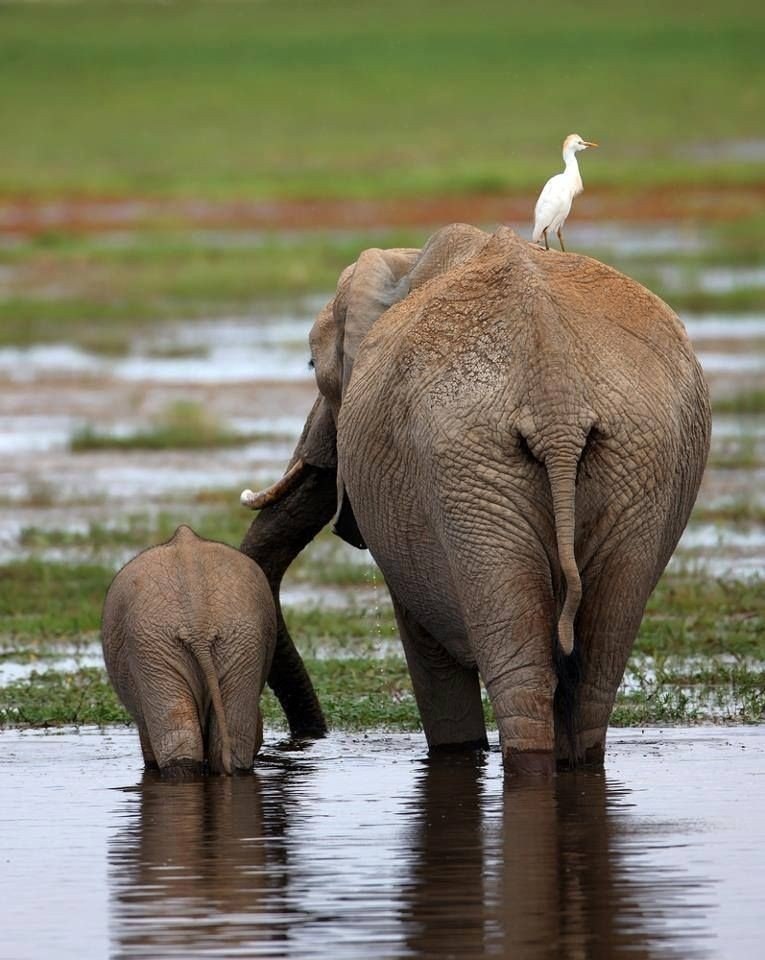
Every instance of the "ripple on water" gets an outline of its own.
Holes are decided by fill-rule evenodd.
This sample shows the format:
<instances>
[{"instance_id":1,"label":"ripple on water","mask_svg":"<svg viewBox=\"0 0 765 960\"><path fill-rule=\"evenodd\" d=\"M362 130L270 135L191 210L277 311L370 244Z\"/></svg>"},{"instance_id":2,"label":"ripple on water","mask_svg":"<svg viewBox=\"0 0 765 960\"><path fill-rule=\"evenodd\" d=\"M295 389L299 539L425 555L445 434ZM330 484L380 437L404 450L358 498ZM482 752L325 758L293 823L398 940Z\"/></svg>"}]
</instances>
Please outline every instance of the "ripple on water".
<instances>
[{"instance_id":1,"label":"ripple on water","mask_svg":"<svg viewBox=\"0 0 765 960\"><path fill-rule=\"evenodd\" d=\"M613 732L605 777L596 773L562 774L553 784L516 782L503 787L500 755L423 762L424 744L420 735L334 736L302 747L268 740L253 777L169 783L141 773L135 731L0 734L2 757L0 838L5 863L0 879L5 914L3 944L10 957L225 957L354 958L602 957L667 956L729 958L756 957L765 928L759 904L765 873L760 853L765 836L757 788L765 759L765 734L761 728ZM45 910L40 910L41 884L45 890Z\"/></svg>"}]
</instances>

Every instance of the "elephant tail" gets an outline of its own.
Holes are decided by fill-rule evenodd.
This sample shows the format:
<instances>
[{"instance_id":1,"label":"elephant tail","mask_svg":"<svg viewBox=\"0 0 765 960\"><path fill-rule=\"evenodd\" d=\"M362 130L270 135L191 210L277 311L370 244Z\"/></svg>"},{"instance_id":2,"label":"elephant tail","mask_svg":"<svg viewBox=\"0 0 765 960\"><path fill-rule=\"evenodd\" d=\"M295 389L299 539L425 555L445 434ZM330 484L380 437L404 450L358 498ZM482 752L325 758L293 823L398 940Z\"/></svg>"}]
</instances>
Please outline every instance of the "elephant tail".
<instances>
[{"instance_id":1,"label":"elephant tail","mask_svg":"<svg viewBox=\"0 0 765 960\"><path fill-rule=\"evenodd\" d=\"M181 640L185 642L191 651L201 670L205 679L220 733L222 762L224 772L228 775L232 775L231 743L217 674L209 647L206 642L194 640L186 636L181 636Z\"/></svg>"},{"instance_id":2,"label":"elephant tail","mask_svg":"<svg viewBox=\"0 0 765 960\"><path fill-rule=\"evenodd\" d=\"M574 646L574 622L582 595L581 581L574 552L575 510L575 492L578 457L558 454L547 458L545 462L551 490L559 564L565 579L565 600L558 624L558 641L562 653L567 656L572 654Z\"/></svg>"}]
</instances>

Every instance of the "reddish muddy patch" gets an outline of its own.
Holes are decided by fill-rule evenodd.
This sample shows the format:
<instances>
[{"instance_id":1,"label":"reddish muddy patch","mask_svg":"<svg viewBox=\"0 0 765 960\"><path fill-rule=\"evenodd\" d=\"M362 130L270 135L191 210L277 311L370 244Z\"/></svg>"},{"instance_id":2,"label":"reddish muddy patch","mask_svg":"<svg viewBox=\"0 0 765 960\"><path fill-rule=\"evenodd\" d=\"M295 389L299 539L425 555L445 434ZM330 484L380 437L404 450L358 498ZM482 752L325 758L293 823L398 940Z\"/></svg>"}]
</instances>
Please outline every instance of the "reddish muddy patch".
<instances>
[{"instance_id":1,"label":"reddish muddy patch","mask_svg":"<svg viewBox=\"0 0 765 960\"><path fill-rule=\"evenodd\" d=\"M52 199L14 196L0 198L0 234L33 235L50 231L94 232L124 228L181 226L199 228L242 228L287 229L421 227L460 221L478 223L526 221L534 204L534 191L513 194L371 199L301 199L221 200L182 198L75 196ZM674 221L731 221L765 211L765 183L741 185L669 185L631 190L620 187L588 186L586 194L577 202L577 220L628 220L637 222Z\"/></svg>"}]
</instances>

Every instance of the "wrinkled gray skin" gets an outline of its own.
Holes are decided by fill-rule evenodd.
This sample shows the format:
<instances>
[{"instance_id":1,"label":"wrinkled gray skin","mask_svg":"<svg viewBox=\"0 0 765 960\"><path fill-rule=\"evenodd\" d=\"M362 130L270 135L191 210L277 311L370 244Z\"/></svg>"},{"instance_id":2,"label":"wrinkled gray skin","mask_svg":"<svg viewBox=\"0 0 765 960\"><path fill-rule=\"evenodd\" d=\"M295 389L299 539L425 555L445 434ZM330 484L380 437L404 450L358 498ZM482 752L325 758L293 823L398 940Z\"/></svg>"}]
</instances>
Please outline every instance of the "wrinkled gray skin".
<instances>
[{"instance_id":1,"label":"wrinkled gray skin","mask_svg":"<svg viewBox=\"0 0 765 960\"><path fill-rule=\"evenodd\" d=\"M137 723L145 765L169 773L197 772L228 773L250 770L262 742L262 720L258 702L272 661L276 631L274 604L266 578L255 563L230 546L200 538L188 527L182 525L167 543L147 549L120 570L107 591L102 618L102 642L108 675L123 704Z\"/></svg>"},{"instance_id":2,"label":"wrinkled gray skin","mask_svg":"<svg viewBox=\"0 0 765 960\"><path fill-rule=\"evenodd\" d=\"M369 545L390 590L427 740L431 750L486 743L478 677L488 690L499 728L506 772L552 773L557 763L603 762L607 721L648 598L673 551L695 500L708 452L710 415L707 389L681 322L665 303L630 279L588 257L537 250L504 227L491 236L460 223L436 233L422 250L368 250L341 276L335 297L319 316L310 335L319 395L295 454L309 464L302 484L256 518L242 548L262 556L280 525L294 523L293 542L327 517L327 477L337 468L336 530L350 542ZM311 695L296 672L305 716L317 717ZM294 648L284 630L279 639L285 658Z\"/></svg>"}]
</instances>

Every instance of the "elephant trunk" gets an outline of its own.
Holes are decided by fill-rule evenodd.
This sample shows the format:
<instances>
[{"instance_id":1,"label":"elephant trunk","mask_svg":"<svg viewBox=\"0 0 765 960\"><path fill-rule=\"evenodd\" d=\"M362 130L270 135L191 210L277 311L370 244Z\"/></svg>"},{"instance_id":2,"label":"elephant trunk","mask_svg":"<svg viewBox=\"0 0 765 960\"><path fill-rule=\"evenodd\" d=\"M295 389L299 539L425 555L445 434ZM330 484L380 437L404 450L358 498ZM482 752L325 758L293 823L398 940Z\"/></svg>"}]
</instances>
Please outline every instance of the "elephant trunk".
<instances>
[{"instance_id":1,"label":"elephant trunk","mask_svg":"<svg viewBox=\"0 0 765 960\"><path fill-rule=\"evenodd\" d=\"M548 456L545 460L551 491L558 556L560 567L565 579L565 600L558 624L558 643L563 654L570 657L574 647L574 622L582 594L581 582L574 551L575 513L575 493L578 452L573 455L567 452Z\"/></svg>"},{"instance_id":2,"label":"elephant trunk","mask_svg":"<svg viewBox=\"0 0 765 960\"><path fill-rule=\"evenodd\" d=\"M319 701L308 673L283 618L280 600L280 585L285 571L300 552L332 518L336 508L336 470L319 468L307 463L298 481L279 503L270 505L258 513L243 540L241 550L259 565L268 579L277 613L277 641L268 682L286 714L292 737L319 737L325 735L327 726Z\"/></svg>"},{"instance_id":3,"label":"elephant trunk","mask_svg":"<svg viewBox=\"0 0 765 960\"><path fill-rule=\"evenodd\" d=\"M278 502L293 488L300 479L306 465L302 458L298 458L295 462L279 480L261 492L256 493L248 489L243 491L240 496L240 501L242 505L254 510L259 510L264 507Z\"/></svg>"}]
</instances>

